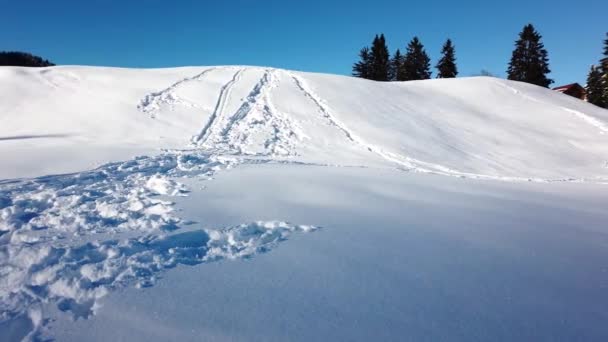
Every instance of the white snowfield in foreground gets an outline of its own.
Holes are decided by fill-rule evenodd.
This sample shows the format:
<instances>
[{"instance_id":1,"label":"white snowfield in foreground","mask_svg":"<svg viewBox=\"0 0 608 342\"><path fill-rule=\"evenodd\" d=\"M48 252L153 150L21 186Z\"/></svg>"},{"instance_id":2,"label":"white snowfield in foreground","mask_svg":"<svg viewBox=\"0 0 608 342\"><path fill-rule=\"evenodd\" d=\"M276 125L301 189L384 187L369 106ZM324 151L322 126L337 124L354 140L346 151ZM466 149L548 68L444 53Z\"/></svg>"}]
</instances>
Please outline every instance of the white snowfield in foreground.
<instances>
[{"instance_id":1,"label":"white snowfield in foreground","mask_svg":"<svg viewBox=\"0 0 608 342\"><path fill-rule=\"evenodd\" d=\"M605 204L608 179L608 112L571 97L531 85L492 78L469 78L397 83L381 83L341 76L302 73L270 68L231 66L145 70L84 67L0 68L0 334L1 340L38 340L56 336L60 340L199 340L201 336L213 340L392 340L485 339L509 340L581 337L573 332L586 330L590 340L608 335L594 323L608 317L590 312L586 321L569 320L554 301L583 309L607 304L605 294L588 303L583 292L597 292L608 279L606 269L593 268L608 259ZM306 314L291 316L270 299L249 303L267 290L264 280L292 272L299 264L317 267L336 283L302 271L302 279L278 289L286 302L299 302ZM488 259L488 277L500 278L498 271L514 275L508 284L455 284L443 307L429 306L440 292L422 294L427 304L402 295L432 288L427 279L477 278ZM537 252L538 229L557 233L553 247L570 243L565 251L587 265L583 270L561 260L555 247L538 250L538 264L530 263L527 247ZM407 262L445 245L465 270L457 276L431 262L421 267ZM315 235L309 247L278 248L286 254L272 263L260 256L295 234L315 231L327 227ZM492 302L509 295L539 296L539 312L512 314L506 302ZM542 312L549 321L571 322L560 329L540 328L537 335L520 325ZM127 331L130 320L115 321L117 303L134 300L135 313L128 319L140 321L141 330ZM254 275L246 290L236 285L243 270L217 261L247 259ZM251 304L258 317L277 317L276 321L247 325L240 305ZM551 291L530 283L524 292L516 289L538 270ZM446 309L469 322L451 330L435 324L456 324L445 315ZM348 298L359 284L368 293L382 293L385 298ZM466 293L478 293L489 305L478 309L461 304L472 300ZM242 292L252 294L239 302L212 302L214 298ZM161 282L172 284L170 268L187 290L176 294ZM390 259L404 264L398 267L382 257L391 241L408 241L391 251ZM508 323L503 331L492 321L470 322L491 313ZM205 331L195 331L189 317L208 317ZM148 315L164 305L163 329ZM146 288L153 301L130 294L131 288ZM213 298L203 298L208 286L220 278ZM202 306L188 310L189 297L199 298ZM202 264L209 271L200 278L198 267L180 268ZM360 309L348 309L342 305L355 300ZM386 299L386 315L376 306ZM315 302L315 310L305 312L306 304ZM429 254L439 263L444 253ZM522 266L519 273L507 266L512 264ZM211 277L215 266L225 269ZM525 310L517 302L512 311ZM569 216L557 222L557 213ZM301 320L308 330L293 324ZM495 304L507 309L499 314Z\"/></svg>"}]
</instances>

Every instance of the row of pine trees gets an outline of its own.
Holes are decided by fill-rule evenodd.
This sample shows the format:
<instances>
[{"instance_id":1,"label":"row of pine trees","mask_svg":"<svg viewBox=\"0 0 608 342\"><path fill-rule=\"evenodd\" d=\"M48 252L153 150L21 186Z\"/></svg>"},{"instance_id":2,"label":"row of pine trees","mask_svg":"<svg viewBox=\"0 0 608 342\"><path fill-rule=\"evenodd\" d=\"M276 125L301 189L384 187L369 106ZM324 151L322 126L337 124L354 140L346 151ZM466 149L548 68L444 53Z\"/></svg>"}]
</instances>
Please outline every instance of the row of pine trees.
<instances>
[{"instance_id":1,"label":"row of pine trees","mask_svg":"<svg viewBox=\"0 0 608 342\"><path fill-rule=\"evenodd\" d=\"M386 42L385 35L375 35L371 48L367 47L362 48L359 53L360 60L353 65L353 75L359 77L377 81L399 81L422 80L431 78L432 73L430 59L418 37L414 37L408 44L405 54L402 54L398 48L391 58ZM448 39L444 45L442 51L442 58L436 66L438 70L438 78L452 78L456 77L458 73L456 65L455 50L451 40Z\"/></svg>"},{"instance_id":2,"label":"row of pine trees","mask_svg":"<svg viewBox=\"0 0 608 342\"><path fill-rule=\"evenodd\" d=\"M406 81L430 79L432 75L430 58L418 37L414 37L409 43L404 54L398 48L391 57L386 42L385 36L381 34L375 36L371 46L362 48L359 53L359 60L353 66L353 76L378 81ZM511 80L520 81L537 85L543 87L549 87L554 81L547 76L550 72L548 53L542 41L542 37L532 24L527 24L520 33L507 68L507 78ZM605 42L604 57L598 66L592 66L587 82L586 88L588 101L601 107L608 108L608 37ZM441 57L435 66L437 70L437 78L455 78L458 74L454 44L448 38L442 48Z\"/></svg>"},{"instance_id":3,"label":"row of pine trees","mask_svg":"<svg viewBox=\"0 0 608 342\"><path fill-rule=\"evenodd\" d=\"M359 77L377 81L406 81L430 79L432 75L430 58L418 37L414 37L409 43L404 54L398 48L391 58L389 52L384 34L375 35L371 48L367 47L362 48L359 53L359 61L353 65L353 75ZM507 72L509 79L532 83L547 88L553 81L546 76L550 73L548 62L548 54L541 40L542 36L534 29L533 25L527 24L519 35ZM437 78L455 78L458 74L454 44L448 38L442 48L441 57L435 67L437 71Z\"/></svg>"},{"instance_id":4,"label":"row of pine trees","mask_svg":"<svg viewBox=\"0 0 608 342\"><path fill-rule=\"evenodd\" d=\"M608 109L608 32L604 41L603 58L599 61L599 65L592 65L588 75L586 89L587 101L600 107Z\"/></svg>"}]
</instances>

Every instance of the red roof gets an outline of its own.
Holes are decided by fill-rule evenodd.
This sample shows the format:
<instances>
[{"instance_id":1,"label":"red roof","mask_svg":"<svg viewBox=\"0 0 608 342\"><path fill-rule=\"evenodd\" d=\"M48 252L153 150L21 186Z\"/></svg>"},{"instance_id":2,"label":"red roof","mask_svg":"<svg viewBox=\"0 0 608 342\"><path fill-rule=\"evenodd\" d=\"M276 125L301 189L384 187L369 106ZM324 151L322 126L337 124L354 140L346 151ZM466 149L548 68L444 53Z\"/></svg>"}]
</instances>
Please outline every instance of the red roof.
<instances>
[{"instance_id":1,"label":"red roof","mask_svg":"<svg viewBox=\"0 0 608 342\"><path fill-rule=\"evenodd\" d=\"M572 83L570 84L564 85L557 87L553 88L553 90L560 91L565 91L575 87L579 87L582 88L582 86L580 84L576 83Z\"/></svg>"}]
</instances>

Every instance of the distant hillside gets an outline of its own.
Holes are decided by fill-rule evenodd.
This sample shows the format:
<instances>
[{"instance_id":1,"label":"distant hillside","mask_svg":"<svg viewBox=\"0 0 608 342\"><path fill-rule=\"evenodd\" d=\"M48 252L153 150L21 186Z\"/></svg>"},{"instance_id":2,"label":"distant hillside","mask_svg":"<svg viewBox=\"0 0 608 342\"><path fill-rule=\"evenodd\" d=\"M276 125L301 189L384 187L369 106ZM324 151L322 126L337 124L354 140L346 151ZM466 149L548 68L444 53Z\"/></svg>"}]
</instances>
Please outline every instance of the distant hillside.
<instances>
[{"instance_id":1,"label":"distant hillside","mask_svg":"<svg viewBox=\"0 0 608 342\"><path fill-rule=\"evenodd\" d=\"M43 67L52 66L56 65L49 61L38 56L33 55L29 53L23 52L9 51L11 52L0 52L0 66L11 66L34 67Z\"/></svg>"}]
</instances>

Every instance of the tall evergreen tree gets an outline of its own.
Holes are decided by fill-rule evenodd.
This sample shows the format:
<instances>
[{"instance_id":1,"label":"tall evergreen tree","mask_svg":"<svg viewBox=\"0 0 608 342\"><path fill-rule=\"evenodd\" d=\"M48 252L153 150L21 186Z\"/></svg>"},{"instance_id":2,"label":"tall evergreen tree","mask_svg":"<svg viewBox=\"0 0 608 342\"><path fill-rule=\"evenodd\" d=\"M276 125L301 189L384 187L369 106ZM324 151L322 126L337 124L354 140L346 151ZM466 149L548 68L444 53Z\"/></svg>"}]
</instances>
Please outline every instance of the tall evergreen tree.
<instances>
[{"instance_id":1,"label":"tall evergreen tree","mask_svg":"<svg viewBox=\"0 0 608 342\"><path fill-rule=\"evenodd\" d=\"M386 43L385 38L383 34L379 35L381 36L376 35L372 45L371 52L371 72L370 79L378 81L389 81L390 55Z\"/></svg>"},{"instance_id":2,"label":"tall evergreen tree","mask_svg":"<svg viewBox=\"0 0 608 342\"><path fill-rule=\"evenodd\" d=\"M384 35L382 33L380 36L376 35L372 43L371 49L367 47L362 48L359 53L359 61L354 64L353 67L352 75L356 77L364 78L379 81L390 81L390 58Z\"/></svg>"},{"instance_id":3,"label":"tall evergreen tree","mask_svg":"<svg viewBox=\"0 0 608 342\"><path fill-rule=\"evenodd\" d=\"M371 55L368 47L365 47L360 50L359 55L360 60L353 65L353 69L352 74L353 76L368 79L370 79L371 75L370 71L371 67Z\"/></svg>"},{"instance_id":4,"label":"tall evergreen tree","mask_svg":"<svg viewBox=\"0 0 608 342\"><path fill-rule=\"evenodd\" d=\"M436 66L438 73L437 78L455 78L458 74L455 55L455 50L451 40L448 39L442 48L441 52L442 56Z\"/></svg>"},{"instance_id":5,"label":"tall evergreen tree","mask_svg":"<svg viewBox=\"0 0 608 342\"><path fill-rule=\"evenodd\" d=\"M603 75L600 69L594 65L592 65L587 79L586 92L587 100L588 102L597 106L605 108L608 103L606 102L604 97L605 93L605 84L603 79Z\"/></svg>"},{"instance_id":6,"label":"tall evergreen tree","mask_svg":"<svg viewBox=\"0 0 608 342\"><path fill-rule=\"evenodd\" d=\"M604 51L603 53L604 57L601 61L603 69L604 69L604 73L608 74L608 33L606 33L607 38L604 41Z\"/></svg>"},{"instance_id":7,"label":"tall evergreen tree","mask_svg":"<svg viewBox=\"0 0 608 342\"><path fill-rule=\"evenodd\" d=\"M514 51L507 71L508 79L525 82L538 85L544 87L548 87L554 81L546 76L551 72L549 66L548 53L541 41L542 37L535 29L531 23L524 27L522 32L519 34L519 38L516 42L516 47Z\"/></svg>"},{"instance_id":8,"label":"tall evergreen tree","mask_svg":"<svg viewBox=\"0 0 608 342\"><path fill-rule=\"evenodd\" d=\"M402 67L403 79L408 81L411 80L418 80L429 79L431 76L430 63L430 59L418 37L414 37L408 45L407 50Z\"/></svg>"},{"instance_id":9,"label":"tall evergreen tree","mask_svg":"<svg viewBox=\"0 0 608 342\"><path fill-rule=\"evenodd\" d=\"M390 80L395 81L402 81L404 80L404 76L402 70L403 70L403 66L404 58L399 49L397 49L392 58L390 62Z\"/></svg>"},{"instance_id":10,"label":"tall evergreen tree","mask_svg":"<svg viewBox=\"0 0 608 342\"><path fill-rule=\"evenodd\" d=\"M602 71L602 79L603 91L604 95L603 98L604 108L608 108L608 33L606 33L607 38L604 41L604 57L601 61Z\"/></svg>"}]
</instances>

